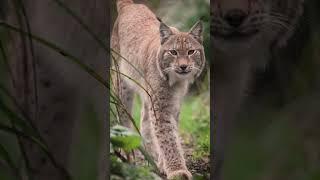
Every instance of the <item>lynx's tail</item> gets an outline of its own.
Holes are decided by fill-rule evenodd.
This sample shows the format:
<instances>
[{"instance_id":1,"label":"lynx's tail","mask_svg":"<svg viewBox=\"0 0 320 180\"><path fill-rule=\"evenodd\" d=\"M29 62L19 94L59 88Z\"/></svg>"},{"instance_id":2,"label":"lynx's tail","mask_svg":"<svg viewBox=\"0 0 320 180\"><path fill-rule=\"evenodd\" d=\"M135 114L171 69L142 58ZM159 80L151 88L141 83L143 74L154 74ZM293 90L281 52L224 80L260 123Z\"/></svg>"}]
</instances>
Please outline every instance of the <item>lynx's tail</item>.
<instances>
[{"instance_id":1,"label":"lynx's tail","mask_svg":"<svg viewBox=\"0 0 320 180\"><path fill-rule=\"evenodd\" d=\"M133 4L134 3L133 0L117 0L117 10L119 13L121 9L126 6L130 4Z\"/></svg>"}]
</instances>

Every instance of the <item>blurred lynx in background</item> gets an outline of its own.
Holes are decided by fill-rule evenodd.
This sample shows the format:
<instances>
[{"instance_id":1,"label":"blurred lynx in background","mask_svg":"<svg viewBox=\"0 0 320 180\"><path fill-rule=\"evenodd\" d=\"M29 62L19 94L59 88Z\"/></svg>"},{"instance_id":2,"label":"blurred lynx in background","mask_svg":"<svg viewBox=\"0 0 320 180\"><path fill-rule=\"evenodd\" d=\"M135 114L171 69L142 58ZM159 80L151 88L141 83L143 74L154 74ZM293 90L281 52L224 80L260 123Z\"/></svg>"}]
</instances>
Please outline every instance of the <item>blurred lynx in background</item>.
<instances>
[{"instance_id":1,"label":"blurred lynx in background","mask_svg":"<svg viewBox=\"0 0 320 180\"><path fill-rule=\"evenodd\" d=\"M215 153L216 172L214 176L218 178L223 161L225 152L228 151L227 146L230 140L231 128L235 119L250 81L254 79L252 72L259 67L265 67L268 61L276 50L285 46L287 41L295 31L297 23L303 11L303 0L216 0L211 5L212 21L211 28L214 62L215 109L217 116L217 120L215 125L217 130L217 138L214 145Z\"/></svg>"}]
</instances>

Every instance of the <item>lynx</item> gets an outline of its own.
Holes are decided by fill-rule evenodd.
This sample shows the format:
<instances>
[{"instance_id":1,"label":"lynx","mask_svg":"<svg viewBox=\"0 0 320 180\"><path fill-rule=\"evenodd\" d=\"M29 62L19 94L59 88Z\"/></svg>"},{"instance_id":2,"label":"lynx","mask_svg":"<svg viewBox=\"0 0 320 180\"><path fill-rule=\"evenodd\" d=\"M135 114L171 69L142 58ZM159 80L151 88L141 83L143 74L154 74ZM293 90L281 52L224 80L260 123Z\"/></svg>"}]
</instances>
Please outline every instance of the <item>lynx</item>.
<instances>
[{"instance_id":1,"label":"lynx","mask_svg":"<svg viewBox=\"0 0 320 180\"><path fill-rule=\"evenodd\" d=\"M139 94L143 103L141 115L141 131L147 151L151 153L156 161L159 168L166 174L168 179L178 178L187 179L191 179L192 175L187 169L182 149L177 130L178 126L180 106L182 101L183 96L187 93L188 87L201 73L205 65L205 58L202 40L203 27L201 21L196 23L189 32L181 32L175 28L168 26L159 20L145 5L139 4L135 4L130 0L117 0L117 6L118 16L114 25L111 42L112 49L120 53L115 53L116 60L115 67L122 73L112 77L115 79L115 90L129 113L132 108L133 96L135 92ZM131 126L125 111L120 113L120 121L127 126Z\"/></svg>"},{"instance_id":2,"label":"lynx","mask_svg":"<svg viewBox=\"0 0 320 180\"><path fill-rule=\"evenodd\" d=\"M220 172L222 167L225 151L227 151L227 146L230 140L231 127L238 111L251 76L251 71L259 67L264 67L270 57L272 51L280 47L285 46L287 41L293 33L303 9L303 0L215 0L211 5L212 21L211 26L211 30L214 59L213 67L214 77L214 100L216 116L216 125L217 132L214 147L215 152L214 156L215 167L214 178L220 179Z\"/></svg>"}]
</instances>

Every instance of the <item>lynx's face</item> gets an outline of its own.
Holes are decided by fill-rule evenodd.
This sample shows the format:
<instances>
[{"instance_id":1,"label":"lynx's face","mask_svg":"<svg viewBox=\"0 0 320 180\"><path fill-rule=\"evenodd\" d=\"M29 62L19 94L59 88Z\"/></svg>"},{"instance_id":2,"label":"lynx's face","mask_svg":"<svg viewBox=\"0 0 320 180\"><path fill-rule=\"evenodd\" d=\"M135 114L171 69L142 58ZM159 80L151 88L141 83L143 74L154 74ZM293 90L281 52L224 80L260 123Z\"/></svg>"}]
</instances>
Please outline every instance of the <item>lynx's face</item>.
<instances>
[{"instance_id":1,"label":"lynx's face","mask_svg":"<svg viewBox=\"0 0 320 180\"><path fill-rule=\"evenodd\" d=\"M216 48L227 49L238 49L239 51L248 50L255 50L251 48L259 47L262 44L267 44L279 39L279 41L285 41L292 32L296 24L298 18L302 13L302 6L303 0L213 0L212 19L212 23L211 32L213 36L213 44Z\"/></svg>"},{"instance_id":2,"label":"lynx's face","mask_svg":"<svg viewBox=\"0 0 320 180\"><path fill-rule=\"evenodd\" d=\"M194 79L195 77L199 76L203 69L205 64L205 59L203 47L202 42L202 23L198 22L189 32L180 32L177 30L170 28L163 23L161 23L160 28L160 33L161 47L159 55L158 64L158 68L163 77L176 80Z\"/></svg>"}]
</instances>

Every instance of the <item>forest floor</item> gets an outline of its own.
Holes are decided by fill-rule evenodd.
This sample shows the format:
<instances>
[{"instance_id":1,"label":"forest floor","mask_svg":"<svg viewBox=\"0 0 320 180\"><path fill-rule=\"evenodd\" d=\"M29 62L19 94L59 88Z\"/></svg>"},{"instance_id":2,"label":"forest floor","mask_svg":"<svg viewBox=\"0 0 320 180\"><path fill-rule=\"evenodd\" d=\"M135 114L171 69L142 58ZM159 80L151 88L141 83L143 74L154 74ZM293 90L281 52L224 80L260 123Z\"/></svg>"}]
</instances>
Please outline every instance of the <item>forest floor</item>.
<instances>
[{"instance_id":1,"label":"forest floor","mask_svg":"<svg viewBox=\"0 0 320 180\"><path fill-rule=\"evenodd\" d=\"M208 180L210 179L210 156L208 155L203 156L198 158L194 158L193 153L194 155L195 148L187 144L183 144L183 147L186 159L187 166L191 173L199 179Z\"/></svg>"},{"instance_id":2,"label":"forest floor","mask_svg":"<svg viewBox=\"0 0 320 180\"><path fill-rule=\"evenodd\" d=\"M189 144L183 143L182 146L184 151L184 155L186 159L186 163L189 170L193 175L193 178L197 180L209 180L210 178L210 157L209 155L205 155L201 157L196 157L194 156L196 148L191 144ZM136 165L144 166L146 165L146 161L143 156L143 155L138 152L137 152L134 160ZM162 179L165 179L165 176L166 175L162 174L160 175Z\"/></svg>"}]
</instances>

